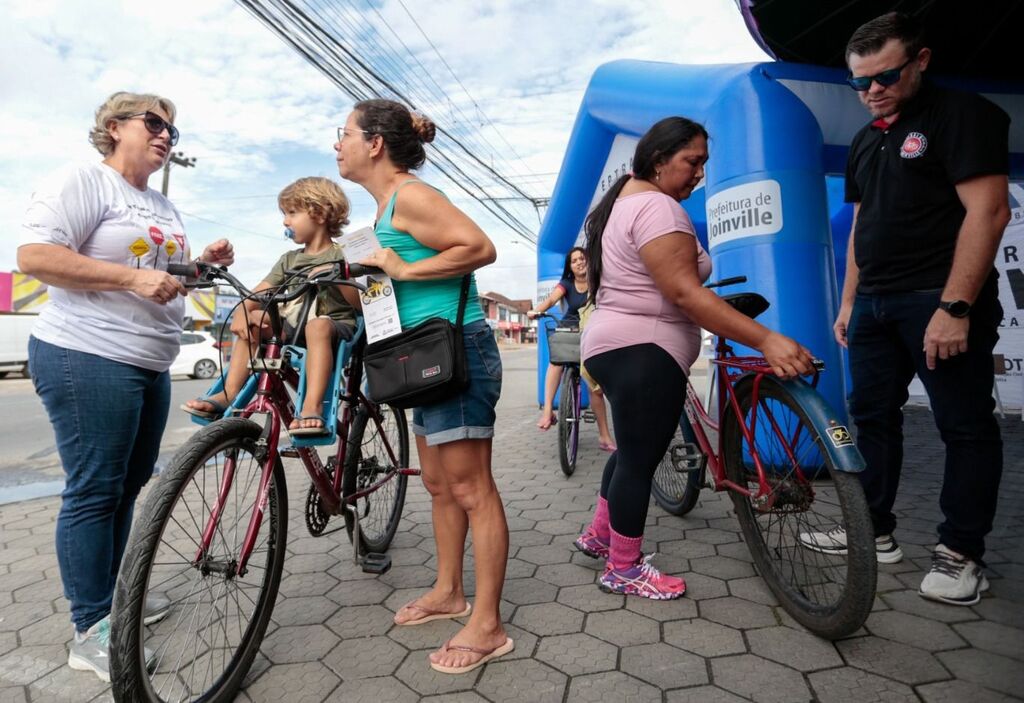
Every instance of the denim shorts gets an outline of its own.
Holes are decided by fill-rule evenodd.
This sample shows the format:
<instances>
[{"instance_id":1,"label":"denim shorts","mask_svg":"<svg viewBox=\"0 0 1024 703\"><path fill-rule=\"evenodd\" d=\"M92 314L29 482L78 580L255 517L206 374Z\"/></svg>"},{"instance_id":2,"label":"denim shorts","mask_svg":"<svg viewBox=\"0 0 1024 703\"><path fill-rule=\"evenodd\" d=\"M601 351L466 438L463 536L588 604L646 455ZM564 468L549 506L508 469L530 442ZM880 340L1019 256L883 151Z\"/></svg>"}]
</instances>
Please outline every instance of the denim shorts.
<instances>
[{"instance_id":1,"label":"denim shorts","mask_svg":"<svg viewBox=\"0 0 1024 703\"><path fill-rule=\"evenodd\" d=\"M501 359L493 333L483 319L464 326L463 331L467 366L470 380L468 388L460 394L438 403L413 409L412 425L414 434L425 437L428 447L465 439L479 439L490 438L494 436L495 407L501 392L502 370Z\"/></svg>"}]
</instances>

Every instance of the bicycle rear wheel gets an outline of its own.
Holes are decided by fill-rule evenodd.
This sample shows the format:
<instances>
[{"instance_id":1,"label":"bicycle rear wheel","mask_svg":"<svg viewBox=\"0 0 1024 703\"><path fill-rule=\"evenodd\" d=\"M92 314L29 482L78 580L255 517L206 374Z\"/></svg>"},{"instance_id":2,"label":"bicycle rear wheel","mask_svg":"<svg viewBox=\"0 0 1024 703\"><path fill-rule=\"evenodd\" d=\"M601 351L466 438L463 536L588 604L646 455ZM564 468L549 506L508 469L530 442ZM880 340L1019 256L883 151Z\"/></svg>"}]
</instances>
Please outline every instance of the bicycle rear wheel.
<instances>
[{"instance_id":1,"label":"bicycle rear wheel","mask_svg":"<svg viewBox=\"0 0 1024 703\"><path fill-rule=\"evenodd\" d=\"M683 516L692 510L696 504L703 485L705 469L702 462L691 458L680 458L674 454L684 445L697 446L697 438L685 413L680 418L679 427L666 453L655 472L652 484L652 494L657 504L668 513L678 516Z\"/></svg>"},{"instance_id":2,"label":"bicycle rear wheel","mask_svg":"<svg viewBox=\"0 0 1024 703\"><path fill-rule=\"evenodd\" d=\"M382 418L379 424L373 420L368 408L364 405L358 408L349 436L349 451L346 457L342 480L342 497L349 496L380 483L377 489L355 502L359 515L361 553L386 551L394 537L403 511L408 479L406 474L398 473L398 469L407 468L409 463L409 440L405 411L384 405L378 407ZM349 511L345 509L344 516L350 539L354 530L354 519ZM397 460L397 464L391 459L392 453Z\"/></svg>"},{"instance_id":3,"label":"bicycle rear wheel","mask_svg":"<svg viewBox=\"0 0 1024 703\"><path fill-rule=\"evenodd\" d=\"M263 429L249 419L225 418L200 430L176 455L151 491L135 523L117 583L112 612L111 648L112 686L116 701L198 701L225 702L234 700L264 637L276 599L285 555L287 520L287 498L283 467L278 459L271 471L263 517L246 570L238 572L238 559L259 490L266 449L258 443ZM142 622L146 595L155 592L169 597L173 609L165 619L148 627ZM220 509L208 550L200 548L213 511ZM147 649L156 657L153 673L146 671Z\"/></svg>"},{"instance_id":4,"label":"bicycle rear wheel","mask_svg":"<svg viewBox=\"0 0 1024 703\"><path fill-rule=\"evenodd\" d=\"M570 476L574 473L576 466L579 436L579 429L581 413L580 384L579 370L572 366L566 366L563 370L560 388L558 417L559 433L559 453L561 468L565 476Z\"/></svg>"},{"instance_id":5,"label":"bicycle rear wheel","mask_svg":"<svg viewBox=\"0 0 1024 703\"><path fill-rule=\"evenodd\" d=\"M754 425L753 446L745 439L735 413L728 410L723 425L724 459L728 478L756 493L759 486L752 456L759 456L772 490L762 502L736 493L731 495L743 535L760 574L786 611L811 631L829 640L845 636L859 628L869 615L875 593L877 569L872 528L864 495L857 476L837 470L824 446L827 439L822 427L818 429L789 391L775 377L763 377L756 406L753 402L753 377L744 378L736 387L737 397L746 426ZM826 554L803 547L799 535L827 531L840 527L846 532L847 548L845 554Z\"/></svg>"}]
</instances>

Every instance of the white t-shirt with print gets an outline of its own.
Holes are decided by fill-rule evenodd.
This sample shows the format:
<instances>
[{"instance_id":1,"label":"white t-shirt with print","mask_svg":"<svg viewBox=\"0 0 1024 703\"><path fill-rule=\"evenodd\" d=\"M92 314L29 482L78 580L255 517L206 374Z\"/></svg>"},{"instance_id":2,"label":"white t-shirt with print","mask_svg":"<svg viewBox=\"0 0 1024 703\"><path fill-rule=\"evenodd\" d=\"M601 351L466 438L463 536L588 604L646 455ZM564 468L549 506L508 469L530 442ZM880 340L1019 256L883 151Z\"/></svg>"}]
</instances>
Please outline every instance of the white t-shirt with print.
<instances>
[{"instance_id":1,"label":"white t-shirt with print","mask_svg":"<svg viewBox=\"0 0 1024 703\"><path fill-rule=\"evenodd\" d=\"M142 192L127 182L119 172L101 162L64 168L51 175L34 194L22 227L19 245L43 243L63 246L90 258L132 267L166 270L167 263L188 263L191 252L178 211L161 193L148 188ZM50 303L42 309L32 335L48 343L156 371L165 371L178 354L185 304L182 296L164 306L127 291L74 290L49 286Z\"/></svg>"}]
</instances>

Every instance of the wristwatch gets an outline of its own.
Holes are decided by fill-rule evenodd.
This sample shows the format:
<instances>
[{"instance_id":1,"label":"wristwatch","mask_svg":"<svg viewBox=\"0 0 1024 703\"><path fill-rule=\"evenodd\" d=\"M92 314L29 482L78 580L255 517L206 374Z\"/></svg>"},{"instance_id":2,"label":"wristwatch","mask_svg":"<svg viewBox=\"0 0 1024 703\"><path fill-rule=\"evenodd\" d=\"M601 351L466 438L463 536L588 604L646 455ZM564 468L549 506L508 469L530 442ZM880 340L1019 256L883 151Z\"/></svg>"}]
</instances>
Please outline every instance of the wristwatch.
<instances>
[{"instance_id":1,"label":"wristwatch","mask_svg":"<svg viewBox=\"0 0 1024 703\"><path fill-rule=\"evenodd\" d=\"M971 304L963 300L955 300L953 301L940 301L939 308L945 311L951 316L955 318L965 318L971 313Z\"/></svg>"}]
</instances>

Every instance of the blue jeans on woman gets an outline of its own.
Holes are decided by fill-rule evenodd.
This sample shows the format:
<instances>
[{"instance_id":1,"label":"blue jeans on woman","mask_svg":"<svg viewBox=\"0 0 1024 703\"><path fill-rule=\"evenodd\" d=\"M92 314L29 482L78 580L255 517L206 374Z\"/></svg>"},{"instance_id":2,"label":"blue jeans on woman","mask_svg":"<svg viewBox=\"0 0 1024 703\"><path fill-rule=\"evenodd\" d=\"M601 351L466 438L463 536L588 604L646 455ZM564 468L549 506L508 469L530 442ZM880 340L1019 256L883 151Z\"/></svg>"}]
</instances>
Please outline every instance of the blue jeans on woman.
<instances>
[{"instance_id":1,"label":"blue jeans on woman","mask_svg":"<svg viewBox=\"0 0 1024 703\"><path fill-rule=\"evenodd\" d=\"M130 531L136 497L153 472L169 410L170 398L170 378L167 372L157 372L53 345L31 336L29 344L29 368L37 394L41 397L53 427L66 478L56 529L56 550L66 599L70 602L71 618L77 630L83 632L110 613L115 582Z\"/></svg>"}]
</instances>

